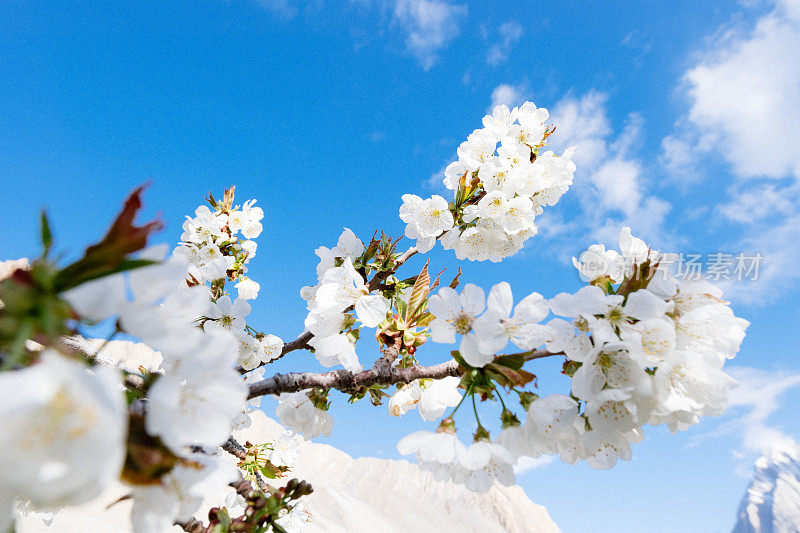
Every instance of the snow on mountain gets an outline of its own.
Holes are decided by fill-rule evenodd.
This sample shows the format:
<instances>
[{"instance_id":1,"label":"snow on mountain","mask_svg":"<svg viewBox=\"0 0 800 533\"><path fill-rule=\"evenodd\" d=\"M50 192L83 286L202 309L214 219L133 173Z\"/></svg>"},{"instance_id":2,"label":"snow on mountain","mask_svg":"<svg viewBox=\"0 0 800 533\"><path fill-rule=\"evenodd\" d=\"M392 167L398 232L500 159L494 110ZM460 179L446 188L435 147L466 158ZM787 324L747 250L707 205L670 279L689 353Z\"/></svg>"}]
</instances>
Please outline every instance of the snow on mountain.
<instances>
[{"instance_id":1,"label":"snow on mountain","mask_svg":"<svg viewBox=\"0 0 800 533\"><path fill-rule=\"evenodd\" d=\"M737 522L733 529L733 533L800 533L800 450L794 449L785 451L772 451L761 457L756 462L752 480L740 504Z\"/></svg>"},{"instance_id":2,"label":"snow on mountain","mask_svg":"<svg viewBox=\"0 0 800 533\"><path fill-rule=\"evenodd\" d=\"M497 484L485 494L474 493L450 482L438 482L431 474L406 461L369 458L355 459L332 446L305 441L301 446L299 460L291 476L310 481L315 491L305 499L310 518L303 533L393 533L458 531L464 532L555 533L559 531L544 507L533 503L518 486L506 487ZM31 517L18 521L18 533L74 533L90 531L94 533L124 533L130 531L129 518L131 502L123 501L107 507L128 491L118 482L97 500L79 507L64 509L57 513L51 526L47 527L39 520ZM252 414L252 427L235 434L240 441L263 442L274 440L285 429L259 411ZM205 510L214 505L224 505L222 495L210 495L204 502ZM183 531L175 526L176 533Z\"/></svg>"}]
</instances>

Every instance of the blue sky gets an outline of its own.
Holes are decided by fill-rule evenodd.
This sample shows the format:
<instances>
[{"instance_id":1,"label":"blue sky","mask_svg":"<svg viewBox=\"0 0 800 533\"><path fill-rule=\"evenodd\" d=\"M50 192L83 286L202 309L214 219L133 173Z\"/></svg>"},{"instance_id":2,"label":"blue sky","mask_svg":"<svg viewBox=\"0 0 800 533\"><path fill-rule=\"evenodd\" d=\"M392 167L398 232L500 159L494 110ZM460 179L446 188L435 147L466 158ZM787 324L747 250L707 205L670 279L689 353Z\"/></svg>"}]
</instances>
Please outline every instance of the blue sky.
<instances>
[{"instance_id":1,"label":"blue sky","mask_svg":"<svg viewBox=\"0 0 800 533\"><path fill-rule=\"evenodd\" d=\"M629 225L657 249L701 253L760 253L764 256L758 281L725 283L737 314L753 322L740 354L731 364L741 385L729 414L674 437L656 427L634 451L634 460L604 472L552 462L521 474L518 481L535 502L544 504L563 531L728 531L732 525L753 457L782 438L798 438L795 413L800 404L797 373L800 206L800 5L796 2L488 2L467 4L436 0L328 1L224 0L92 4L7 1L0 4L0 179L3 189L1 259L35 255L38 208L47 207L61 249L71 255L100 234L127 192L147 179L154 182L146 197L148 214L160 213L168 225L161 238L176 243L184 214L191 213L204 195L235 184L242 200L254 196L267 213L251 275L263 284L252 322L287 339L300 332L305 312L298 288L314 282L314 247L333 244L345 225L366 240L375 228L401 234L397 211L402 193L442 193L441 171L493 102L515 104L530 99L552 111L555 148L578 144L575 188L540 220L540 233L523 252L499 265L467 263L462 279L489 287L499 280L510 280L518 298L535 290L549 297L581 286L568 258L595 242L613 243L621 225ZM336 426L330 442L351 454L398 458L393 445L405 433L425 426L413 412L398 420L364 402L348 407L340 396L334 403ZM543 361L535 368L544 391L565 387L552 364ZM295 353L276 370L318 370L308 353ZM437 268L458 266L451 254L434 251L430 257ZM370 364L375 348L367 342L358 348L362 362ZM424 362L442 360L445 350L427 346Z\"/></svg>"}]
</instances>

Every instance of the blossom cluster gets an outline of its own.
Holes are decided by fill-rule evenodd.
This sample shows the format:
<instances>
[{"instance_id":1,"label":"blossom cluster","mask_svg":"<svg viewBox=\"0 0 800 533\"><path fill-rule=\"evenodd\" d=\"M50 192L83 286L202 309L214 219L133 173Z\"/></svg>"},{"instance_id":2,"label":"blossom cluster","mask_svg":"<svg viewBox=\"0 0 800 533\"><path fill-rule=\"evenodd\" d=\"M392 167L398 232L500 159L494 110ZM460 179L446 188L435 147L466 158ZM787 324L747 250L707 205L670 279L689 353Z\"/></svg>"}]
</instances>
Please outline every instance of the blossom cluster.
<instances>
[{"instance_id":1,"label":"blossom cluster","mask_svg":"<svg viewBox=\"0 0 800 533\"><path fill-rule=\"evenodd\" d=\"M444 248L454 250L458 259L499 261L517 252L526 240L538 232L534 218L543 212L544 206L554 206L571 185L575 166L570 157L575 149L568 149L560 157L551 151L541 151L555 128L547 125L549 114L547 110L528 102L511 110L505 105L496 106L492 113L483 118L483 127L470 134L457 150L458 159L445 168L444 185L455 194L451 203L438 194L426 199L412 194L404 195L399 217L407 224L405 234L416 241L418 250L425 254L440 239Z\"/></svg>"},{"instance_id":2,"label":"blossom cluster","mask_svg":"<svg viewBox=\"0 0 800 533\"><path fill-rule=\"evenodd\" d=\"M551 311L562 318L552 318L528 343L516 344L528 350L543 342L551 353L564 353L564 373L572 378L569 394L553 394L541 399L531 395L523 405L528 413L523 424L512 418L504 418L504 429L494 443L480 427L474 444L466 448L457 438L451 419L445 419L437 433L417 432L401 440L397 448L404 454L415 454L420 464L440 477L454 480L477 490L487 490L495 479L506 484L513 482L513 464L522 456L557 454L569 464L583 459L595 468L611 468L619 459L628 460L631 456L630 444L643 440L643 426L665 424L671 431L684 430L699 422L701 416L719 415L727 406L727 393L735 382L721 370L726 360L736 355L749 322L735 316L717 288L704 281L676 280L658 262L664 255L653 251L625 227L620 234L620 253L593 247L595 255L604 254L608 268L575 294L562 293L547 302L537 299L535 317L540 320ZM430 300L437 317L431 324L435 338L452 343L456 331L462 334L462 350L473 329L480 340L479 314L483 309L483 295L479 288L467 286L461 295L446 290L441 300ZM504 348L507 337L492 347ZM510 310L510 291L504 309Z\"/></svg>"},{"instance_id":3,"label":"blossom cluster","mask_svg":"<svg viewBox=\"0 0 800 533\"><path fill-rule=\"evenodd\" d=\"M390 308L390 302L378 290L370 291L364 275L355 268L354 263L363 261L366 248L350 229L345 228L334 248L320 247L314 252L320 259L316 269L318 282L315 286L304 287L301 291L301 296L307 303L308 313L304 327L314 336L309 342L318 361L325 367L340 365L353 373L362 369L354 345L358 337L358 328L354 326L357 319L361 326L373 328L383 321Z\"/></svg>"},{"instance_id":4,"label":"blossom cluster","mask_svg":"<svg viewBox=\"0 0 800 533\"><path fill-rule=\"evenodd\" d=\"M429 299L429 308L434 317L430 325L431 338L435 342L453 344L457 333L461 335L460 354L468 364L474 367L482 367L494 360L495 355L504 349L510 341L522 350L530 350L542 345L551 333L551 328L540 323L549 313L547 303L543 296L535 292L527 296L514 307L511 286L506 282L501 282L492 287L489 296L485 298L483 289L473 284L466 284L461 294L448 287L442 289Z\"/></svg>"},{"instance_id":5,"label":"blossom cluster","mask_svg":"<svg viewBox=\"0 0 800 533\"><path fill-rule=\"evenodd\" d=\"M214 211L207 206L197 207L194 218L188 217L183 226L182 242L173 253L189 262L189 274L191 282L202 284L210 282L213 304L202 325L207 331L224 330L233 333L239 343L237 364L247 372L280 356L284 342L277 336L248 330L246 320L251 308L247 300L256 299L261 285L246 276L247 264L256 255L257 245L254 239L262 232L263 209L255 206L255 200L249 200L240 207L232 205L232 199L227 194L225 200L220 202L210 198ZM235 281L238 297L234 300L221 290L227 280Z\"/></svg>"},{"instance_id":6,"label":"blossom cluster","mask_svg":"<svg viewBox=\"0 0 800 533\"><path fill-rule=\"evenodd\" d=\"M254 239L258 237L263 229L261 221L264 215L262 208L254 206L256 200L250 200L238 208L217 202L213 212L208 206L202 205L196 209L194 218L190 217L183 223L182 243L175 252L189 263L189 274L198 283L213 282L231 275L233 279L239 279L237 286L240 298L247 300L256 298L260 287L258 283L246 278L247 264L256 254L257 244Z\"/></svg>"},{"instance_id":7,"label":"blossom cluster","mask_svg":"<svg viewBox=\"0 0 800 533\"><path fill-rule=\"evenodd\" d=\"M194 323L211 306L207 288L185 284L188 265L177 256L163 262L167 248L162 246L146 249L139 257L159 263L85 283L62 294L78 317L87 322L103 322L113 317L119 330L136 337L161 353L161 364L147 393L144 430L163 444L165 454L175 458L176 464L165 478L145 486L133 485L134 505L132 520L137 531L162 531L182 516L191 516L201 501L203 481L221 475L225 484L234 479L228 474L215 474L222 471L215 455L204 455L201 461L192 454L190 446L216 448L229 437L233 418L246 399L246 387L234 369L236 341L228 332L205 332ZM5 401L0 404L4 422L0 439L4 448L0 493L40 511L86 502L97 495L113 480L119 478L125 460L130 420L120 370L111 366L89 367L63 350L47 348L38 353L38 363L17 371L0 373L0 390ZM159 492L157 509L147 504L155 491Z\"/></svg>"},{"instance_id":8,"label":"blossom cluster","mask_svg":"<svg viewBox=\"0 0 800 533\"><path fill-rule=\"evenodd\" d=\"M308 439L316 438L320 435L329 436L333 425L333 420L327 409L327 404L321 405L319 401L315 401L314 395L303 392L297 392L280 395L276 413L283 425Z\"/></svg>"},{"instance_id":9,"label":"blossom cluster","mask_svg":"<svg viewBox=\"0 0 800 533\"><path fill-rule=\"evenodd\" d=\"M99 321L115 316L124 332L137 338L161 354L162 360L158 376L147 392L147 408L144 421L146 433L157 438L177 457L184 459L158 484L134 488L133 524L137 531L160 531L169 527L175 520L184 519L196 511L202 499L203 483L212 483L221 474L223 485L235 479L235 472L220 465L217 455L207 455L199 458L188 452L196 445L212 450L225 442L233 428L234 417L240 412L246 400L247 387L234 369L239 342L232 333L223 329L204 330L197 327L197 318L208 315L213 304L208 288L203 285L188 286L185 280L191 268L178 253L168 259L155 265L132 270L126 275L111 276L79 286L64 295L80 316ZM164 260L165 246L143 254L154 260ZM146 502L160 502L155 507ZM194 499L184 501L188 494ZM126 298L128 290L133 298ZM124 450L124 442L117 446Z\"/></svg>"},{"instance_id":10,"label":"blossom cluster","mask_svg":"<svg viewBox=\"0 0 800 533\"><path fill-rule=\"evenodd\" d=\"M391 397L388 403L389 413L393 416L402 416L410 410L417 408L422 419L428 421L436 420L442 416L447 407L454 407L459 404L463 397L458 390L460 379L456 377L450 376L439 380L423 379L417 379L406 384L402 384Z\"/></svg>"}]
</instances>

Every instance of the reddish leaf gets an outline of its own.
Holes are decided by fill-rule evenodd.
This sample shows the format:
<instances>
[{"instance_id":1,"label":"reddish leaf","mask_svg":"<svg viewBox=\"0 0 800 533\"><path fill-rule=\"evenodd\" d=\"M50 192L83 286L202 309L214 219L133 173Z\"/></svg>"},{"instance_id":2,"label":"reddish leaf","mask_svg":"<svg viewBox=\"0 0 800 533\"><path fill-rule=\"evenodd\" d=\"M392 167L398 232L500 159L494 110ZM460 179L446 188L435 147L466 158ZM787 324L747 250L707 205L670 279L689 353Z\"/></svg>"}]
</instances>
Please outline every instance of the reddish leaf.
<instances>
[{"instance_id":1,"label":"reddish leaf","mask_svg":"<svg viewBox=\"0 0 800 533\"><path fill-rule=\"evenodd\" d=\"M142 206L141 194L147 185L143 185L134 190L126 201L122 210L113 222L102 241L87 248L81 259L63 269L56 277L56 287L60 292L94 279L119 271L121 266L125 264L126 256L146 247L148 237L163 228L163 221L155 219L141 226L135 226L134 221L136 215ZM130 266L142 266L137 263Z\"/></svg>"}]
</instances>

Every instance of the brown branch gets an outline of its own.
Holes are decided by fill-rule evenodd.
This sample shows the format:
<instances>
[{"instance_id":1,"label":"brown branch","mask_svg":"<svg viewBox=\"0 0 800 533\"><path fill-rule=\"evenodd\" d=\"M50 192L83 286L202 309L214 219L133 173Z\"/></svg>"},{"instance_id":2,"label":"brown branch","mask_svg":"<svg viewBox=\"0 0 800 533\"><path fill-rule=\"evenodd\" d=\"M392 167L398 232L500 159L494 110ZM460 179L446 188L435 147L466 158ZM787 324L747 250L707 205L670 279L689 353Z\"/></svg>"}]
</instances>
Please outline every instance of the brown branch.
<instances>
[{"instance_id":1,"label":"brown branch","mask_svg":"<svg viewBox=\"0 0 800 533\"><path fill-rule=\"evenodd\" d=\"M372 368L378 375L386 377L390 375L394 361L399 357L402 346L402 336L398 335L397 337L394 337L394 343L391 345L384 346L381 357L377 359Z\"/></svg>"},{"instance_id":2,"label":"brown branch","mask_svg":"<svg viewBox=\"0 0 800 533\"><path fill-rule=\"evenodd\" d=\"M247 450L231 435L228 440L220 446L221 448L235 457L240 460L245 460L247 456Z\"/></svg>"},{"instance_id":3,"label":"brown branch","mask_svg":"<svg viewBox=\"0 0 800 533\"><path fill-rule=\"evenodd\" d=\"M430 366L414 366L406 368L390 367L386 369L380 363L391 348L387 348L382 357L371 369L356 373L340 370L324 373L299 373L277 374L270 378L251 384L249 392L249 398L271 394L276 395L315 388L347 391L374 385L390 385L398 383L408 383L416 379L440 379L450 376L457 376L461 374L458 363L454 360ZM526 361L563 354L554 353L544 350L534 350L529 352L524 352Z\"/></svg>"},{"instance_id":4,"label":"brown branch","mask_svg":"<svg viewBox=\"0 0 800 533\"><path fill-rule=\"evenodd\" d=\"M228 440L220 446L222 449L234 456L241 461L247 460L247 449L243 446L231 435ZM271 493L270 487L259 473L255 471L254 476L255 480L258 487L261 492L267 495Z\"/></svg>"},{"instance_id":5,"label":"brown branch","mask_svg":"<svg viewBox=\"0 0 800 533\"><path fill-rule=\"evenodd\" d=\"M277 374L271 378L251 384L249 398L272 394L279 394L315 388L327 389L350 390L373 385L389 385L402 382L407 383L415 379L424 378L439 379L449 376L459 376L458 364L454 361L443 363L427 367L415 366L402 369L392 367L388 373L379 372L376 368L356 373L340 370L324 373L299 373Z\"/></svg>"}]
</instances>

